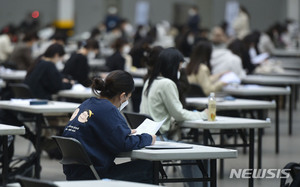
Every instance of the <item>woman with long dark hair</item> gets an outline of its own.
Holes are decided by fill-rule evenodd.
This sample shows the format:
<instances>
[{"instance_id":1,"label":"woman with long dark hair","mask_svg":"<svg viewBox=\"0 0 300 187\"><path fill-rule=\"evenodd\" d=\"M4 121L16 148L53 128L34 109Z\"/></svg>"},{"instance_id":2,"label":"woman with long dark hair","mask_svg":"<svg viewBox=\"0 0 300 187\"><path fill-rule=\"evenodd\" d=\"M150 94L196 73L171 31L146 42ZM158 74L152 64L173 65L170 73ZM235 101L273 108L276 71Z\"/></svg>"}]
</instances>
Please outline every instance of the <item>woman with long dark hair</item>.
<instances>
[{"instance_id":1,"label":"woman with long dark hair","mask_svg":"<svg viewBox=\"0 0 300 187\"><path fill-rule=\"evenodd\" d=\"M221 74L211 75L211 69L210 62L212 50L212 44L208 41L199 41L193 49L190 61L186 68L186 72L188 76L188 80L190 84L194 84L199 85L202 89L205 95L207 96L212 92L220 91L225 84L225 83L217 80L219 79Z\"/></svg>"},{"instance_id":2,"label":"woman with long dark hair","mask_svg":"<svg viewBox=\"0 0 300 187\"><path fill-rule=\"evenodd\" d=\"M155 121L160 121L166 118L166 120L160 129L160 131L163 135L169 139L173 139L178 140L180 137L179 127L176 122L180 122L186 120L202 119L206 118L206 112L197 112L189 111L183 108L182 104L179 99L179 94L178 90L180 73L179 74L180 67L184 60L183 56L177 49L173 48L163 49L160 54L157 62L154 66L152 73L149 78L144 85L142 97L142 101L140 107L140 112L150 115Z\"/></svg>"}]
</instances>

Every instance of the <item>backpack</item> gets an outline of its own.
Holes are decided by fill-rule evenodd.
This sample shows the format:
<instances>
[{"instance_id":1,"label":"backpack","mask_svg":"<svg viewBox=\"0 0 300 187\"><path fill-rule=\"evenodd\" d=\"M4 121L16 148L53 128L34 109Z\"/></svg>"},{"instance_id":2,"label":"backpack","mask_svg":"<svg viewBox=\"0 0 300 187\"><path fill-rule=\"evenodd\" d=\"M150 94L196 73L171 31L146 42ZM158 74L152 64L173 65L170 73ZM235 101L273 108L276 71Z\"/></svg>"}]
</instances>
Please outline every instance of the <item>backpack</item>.
<instances>
[{"instance_id":1,"label":"backpack","mask_svg":"<svg viewBox=\"0 0 300 187\"><path fill-rule=\"evenodd\" d=\"M280 183L280 187L300 187L300 163L291 162L287 164L283 169L290 169L289 172L289 173L292 178L292 182L290 183L286 183L287 178L281 178Z\"/></svg>"}]
</instances>

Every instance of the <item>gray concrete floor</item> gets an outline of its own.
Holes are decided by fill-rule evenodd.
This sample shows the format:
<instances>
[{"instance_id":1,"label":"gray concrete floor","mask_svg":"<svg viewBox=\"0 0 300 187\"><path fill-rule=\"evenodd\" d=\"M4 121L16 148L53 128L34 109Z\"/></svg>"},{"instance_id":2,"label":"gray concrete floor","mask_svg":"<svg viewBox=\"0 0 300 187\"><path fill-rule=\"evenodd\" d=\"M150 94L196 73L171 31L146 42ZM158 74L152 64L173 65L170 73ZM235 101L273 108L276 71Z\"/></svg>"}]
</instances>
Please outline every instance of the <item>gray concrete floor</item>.
<instances>
[{"instance_id":1,"label":"gray concrete floor","mask_svg":"<svg viewBox=\"0 0 300 187\"><path fill-rule=\"evenodd\" d=\"M274 123L275 119L275 111L269 111L269 116L272 121L272 127L265 130L263 138L262 169L268 169L270 168L275 169L279 169L283 168L286 163L291 162L300 162L300 105L298 100L297 108L299 109L293 111L293 135L291 136L288 135L288 114L287 109L280 109L280 153L278 154L275 153ZM238 148L239 155L238 158L225 160L225 170L224 179L218 179L218 186L222 187L243 186L248 186L248 179L229 179L230 170L233 168L239 169L248 168L248 155L243 153L241 148ZM62 167L57 160L53 160L49 159L45 153L43 152L41 160L42 167L41 178L49 180L65 180L65 177L62 171ZM279 186L279 179L254 179L254 186L258 187L275 186ZM21 155L27 152L29 143L20 137L16 139L15 147L16 145L16 155ZM166 186L171 186L176 187L185 186L182 184L166 184ZM168 174L173 176L173 171L170 169L168 169ZM120 160L120 159L116 162L122 162L127 160Z\"/></svg>"}]
</instances>

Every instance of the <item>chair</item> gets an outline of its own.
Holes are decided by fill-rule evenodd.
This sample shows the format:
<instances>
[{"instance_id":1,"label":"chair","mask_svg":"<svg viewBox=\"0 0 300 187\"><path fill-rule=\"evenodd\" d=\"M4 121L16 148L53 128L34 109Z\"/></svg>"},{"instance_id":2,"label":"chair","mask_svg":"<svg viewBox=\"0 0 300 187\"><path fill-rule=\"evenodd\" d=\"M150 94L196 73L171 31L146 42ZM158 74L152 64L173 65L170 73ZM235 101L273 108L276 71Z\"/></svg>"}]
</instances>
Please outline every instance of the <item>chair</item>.
<instances>
[{"instance_id":1,"label":"chair","mask_svg":"<svg viewBox=\"0 0 300 187\"><path fill-rule=\"evenodd\" d=\"M190 86L186 93L186 96L189 97L206 97L206 96L202 88L198 85L194 84L190 84Z\"/></svg>"},{"instance_id":2,"label":"chair","mask_svg":"<svg viewBox=\"0 0 300 187\"><path fill-rule=\"evenodd\" d=\"M59 162L64 165L75 164L83 165L88 166L92 171L94 175L97 180L101 180L92 163L87 153L81 143L77 140L73 138L68 137L56 136L52 136L53 140L54 139L58 146L62 154L62 160Z\"/></svg>"},{"instance_id":3,"label":"chair","mask_svg":"<svg viewBox=\"0 0 300 187\"><path fill-rule=\"evenodd\" d=\"M126 112L124 111L123 113L129 125L132 129L136 129L145 119L148 119L153 120L150 115L137 113L131 112ZM164 141L164 139L159 131L155 134L158 136L159 136L161 141Z\"/></svg>"},{"instance_id":4,"label":"chair","mask_svg":"<svg viewBox=\"0 0 300 187\"><path fill-rule=\"evenodd\" d=\"M33 95L28 85L27 85L23 83L10 83L9 86L11 88L15 98L27 99L32 98L33 98Z\"/></svg>"},{"instance_id":5,"label":"chair","mask_svg":"<svg viewBox=\"0 0 300 187\"><path fill-rule=\"evenodd\" d=\"M149 115L137 113L131 112L126 112L124 111L123 113L128 123L132 129L136 129L145 119L149 119L153 120Z\"/></svg>"},{"instance_id":6,"label":"chair","mask_svg":"<svg viewBox=\"0 0 300 187\"><path fill-rule=\"evenodd\" d=\"M41 180L33 178L26 177L20 176L16 176L16 178L19 182L21 185L21 187L59 187L52 182L50 181Z\"/></svg>"}]
</instances>

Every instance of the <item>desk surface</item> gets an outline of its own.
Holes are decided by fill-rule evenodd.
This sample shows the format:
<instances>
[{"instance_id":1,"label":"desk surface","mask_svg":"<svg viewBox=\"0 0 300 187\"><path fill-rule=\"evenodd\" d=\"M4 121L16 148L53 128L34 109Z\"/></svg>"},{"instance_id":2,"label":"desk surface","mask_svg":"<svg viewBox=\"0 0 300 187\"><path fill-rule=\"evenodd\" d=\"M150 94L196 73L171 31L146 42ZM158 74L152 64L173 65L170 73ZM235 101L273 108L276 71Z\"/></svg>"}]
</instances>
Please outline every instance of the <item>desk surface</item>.
<instances>
[{"instance_id":1,"label":"desk surface","mask_svg":"<svg viewBox=\"0 0 300 187\"><path fill-rule=\"evenodd\" d=\"M241 96L265 96L284 95L290 95L291 92L289 87L285 88L279 87L263 86L255 85L229 85L223 88L223 90L224 92L232 95Z\"/></svg>"},{"instance_id":2,"label":"desk surface","mask_svg":"<svg viewBox=\"0 0 300 187\"><path fill-rule=\"evenodd\" d=\"M79 99L86 99L95 96L95 94L93 93L91 88L84 88L86 89L81 89L77 90L77 89L64 90L60 90L56 95L60 97L72 98ZM143 79L141 78L134 78L134 81L135 87L143 87L144 83Z\"/></svg>"},{"instance_id":3,"label":"desk surface","mask_svg":"<svg viewBox=\"0 0 300 187\"><path fill-rule=\"evenodd\" d=\"M25 70L6 70L8 71L4 71L0 73L0 78L4 79L5 80L24 80L27 73Z\"/></svg>"},{"instance_id":4,"label":"desk surface","mask_svg":"<svg viewBox=\"0 0 300 187\"><path fill-rule=\"evenodd\" d=\"M300 77L300 71L298 70L285 70L282 72L276 72L260 73L255 73L255 75L259 75L270 76L281 76L279 77L285 76L296 77Z\"/></svg>"},{"instance_id":5,"label":"desk surface","mask_svg":"<svg viewBox=\"0 0 300 187\"><path fill-rule=\"evenodd\" d=\"M194 147L190 149L145 149L145 148L138 150L134 150L131 152L123 153L122 156L126 156L130 157L134 159L141 159L153 161L174 160L188 160L211 159L232 158L236 158L238 154L236 150L220 148L198 145L191 144L187 144L175 142L158 142L161 144L166 144L167 146L178 145L191 145Z\"/></svg>"},{"instance_id":6,"label":"desk surface","mask_svg":"<svg viewBox=\"0 0 300 187\"><path fill-rule=\"evenodd\" d=\"M270 120L261 120L244 118L228 117L221 116L217 116L216 121L205 121L201 120L185 121L182 123L182 127L192 128L207 129L242 129L261 128L266 128L271 126L271 124Z\"/></svg>"},{"instance_id":7,"label":"desk surface","mask_svg":"<svg viewBox=\"0 0 300 187\"><path fill-rule=\"evenodd\" d=\"M5 109L31 113L38 114L42 114L61 113L71 113L80 105L77 103L64 102L56 101L49 101L48 104L42 105L36 105L22 104L18 104L9 100L4 100L0 101L0 108Z\"/></svg>"},{"instance_id":8,"label":"desk surface","mask_svg":"<svg viewBox=\"0 0 300 187\"><path fill-rule=\"evenodd\" d=\"M218 101L217 99L216 106L217 110L237 110L246 109L244 110L251 109L272 109L276 108L276 102L274 101L264 101L260 100L244 99L240 99L236 98L236 99L231 101L229 100L224 100ZM192 98L186 98L186 104L188 105L195 106L202 109L205 108L208 103L208 98L206 97L196 97Z\"/></svg>"},{"instance_id":9,"label":"desk surface","mask_svg":"<svg viewBox=\"0 0 300 187\"><path fill-rule=\"evenodd\" d=\"M61 97L70 98L81 99L85 99L95 96L91 89L92 88L87 88L83 90L76 90L72 89L68 90L62 90L57 93L57 96Z\"/></svg>"},{"instance_id":10,"label":"desk surface","mask_svg":"<svg viewBox=\"0 0 300 187\"><path fill-rule=\"evenodd\" d=\"M146 187L157 186L155 185L146 184L130 182L122 181L110 180L112 181L102 180L82 180L80 181L55 181L54 184L55 184L59 187L80 187L84 186L93 187L121 187L119 186L128 187L126 186L135 187ZM13 184L8 184L7 187L20 187L20 184L18 183L11 183Z\"/></svg>"},{"instance_id":11,"label":"desk surface","mask_svg":"<svg viewBox=\"0 0 300 187\"><path fill-rule=\"evenodd\" d=\"M283 85L300 84L300 78L298 77L292 77L274 76L256 75L249 75L242 79L242 82L247 83L259 84L270 85Z\"/></svg>"},{"instance_id":12,"label":"desk surface","mask_svg":"<svg viewBox=\"0 0 300 187\"><path fill-rule=\"evenodd\" d=\"M271 53L273 54L271 55L277 56L296 57L300 57L300 50L298 49L273 49Z\"/></svg>"},{"instance_id":13,"label":"desk surface","mask_svg":"<svg viewBox=\"0 0 300 187\"><path fill-rule=\"evenodd\" d=\"M20 127L3 124L0 124L0 135L21 135L25 134L25 130L24 126Z\"/></svg>"},{"instance_id":14,"label":"desk surface","mask_svg":"<svg viewBox=\"0 0 300 187\"><path fill-rule=\"evenodd\" d=\"M88 62L89 66L93 68L94 67L104 67L106 62L105 63L105 59L103 58L101 59L88 59Z\"/></svg>"}]
</instances>

